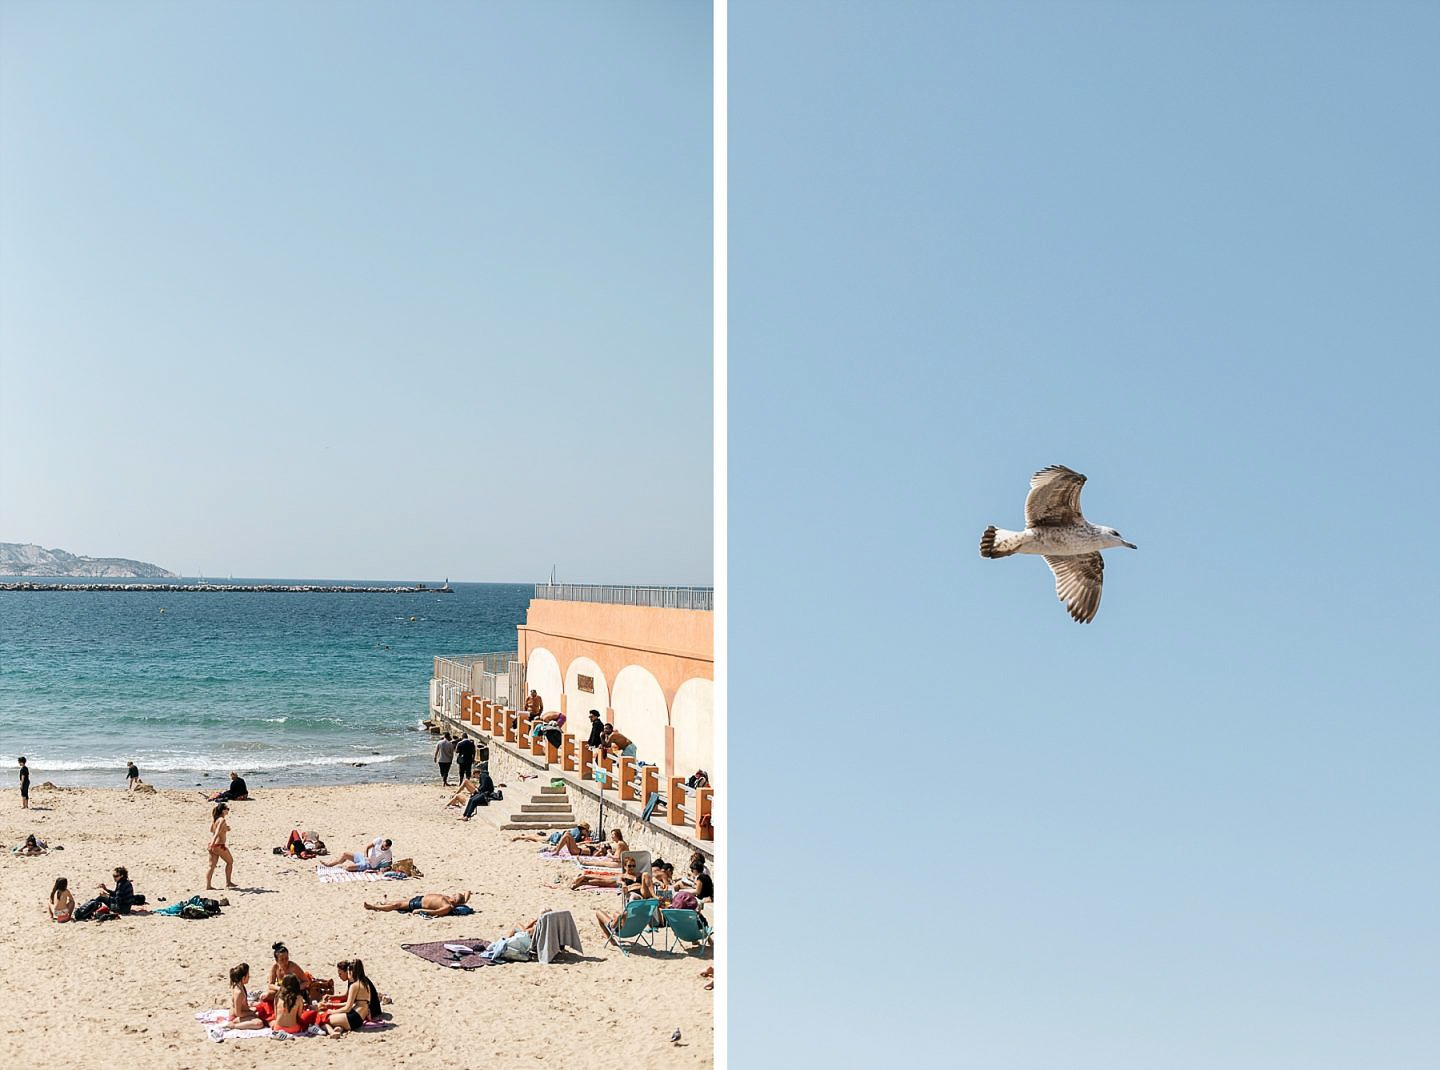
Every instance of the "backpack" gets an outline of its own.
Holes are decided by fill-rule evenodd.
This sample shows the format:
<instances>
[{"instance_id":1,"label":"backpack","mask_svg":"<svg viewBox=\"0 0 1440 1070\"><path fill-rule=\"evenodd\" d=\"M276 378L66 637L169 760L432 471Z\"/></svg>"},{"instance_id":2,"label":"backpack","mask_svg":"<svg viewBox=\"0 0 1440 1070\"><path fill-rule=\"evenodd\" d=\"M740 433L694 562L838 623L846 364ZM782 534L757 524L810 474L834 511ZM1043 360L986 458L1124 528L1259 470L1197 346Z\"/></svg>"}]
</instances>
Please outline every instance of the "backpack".
<instances>
[{"instance_id":1,"label":"backpack","mask_svg":"<svg viewBox=\"0 0 1440 1070\"><path fill-rule=\"evenodd\" d=\"M187 903L180 909L179 917L192 920L206 918L211 915L201 906L191 903Z\"/></svg>"}]
</instances>

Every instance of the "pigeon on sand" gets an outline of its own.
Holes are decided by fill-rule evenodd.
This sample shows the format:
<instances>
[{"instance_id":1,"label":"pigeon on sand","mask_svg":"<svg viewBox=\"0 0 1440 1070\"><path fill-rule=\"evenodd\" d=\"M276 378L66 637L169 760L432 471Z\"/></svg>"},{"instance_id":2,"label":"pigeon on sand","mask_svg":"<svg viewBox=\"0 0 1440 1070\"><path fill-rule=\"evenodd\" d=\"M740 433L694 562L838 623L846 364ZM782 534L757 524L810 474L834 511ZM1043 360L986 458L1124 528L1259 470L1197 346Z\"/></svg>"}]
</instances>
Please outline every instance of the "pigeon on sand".
<instances>
[{"instance_id":1,"label":"pigeon on sand","mask_svg":"<svg viewBox=\"0 0 1440 1070\"><path fill-rule=\"evenodd\" d=\"M1033 475L1025 507L1025 531L1012 531L988 526L980 540L980 555L985 558L1000 558L1019 553L1042 555L1055 576L1057 594L1075 621L1085 623L1092 621L1098 610L1103 583L1104 564L1100 550L1124 546L1135 550L1136 546L1124 540L1114 528L1090 524L1081 514L1079 499L1086 477L1062 465L1051 465Z\"/></svg>"}]
</instances>

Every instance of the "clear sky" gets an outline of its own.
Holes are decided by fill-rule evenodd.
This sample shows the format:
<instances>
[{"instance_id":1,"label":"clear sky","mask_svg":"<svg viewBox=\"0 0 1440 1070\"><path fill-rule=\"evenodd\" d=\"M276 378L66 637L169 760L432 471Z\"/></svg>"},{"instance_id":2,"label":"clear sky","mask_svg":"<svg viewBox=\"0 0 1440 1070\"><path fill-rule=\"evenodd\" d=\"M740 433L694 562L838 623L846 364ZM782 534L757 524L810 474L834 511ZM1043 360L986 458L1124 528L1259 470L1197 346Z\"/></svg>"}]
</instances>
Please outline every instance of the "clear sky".
<instances>
[{"instance_id":1,"label":"clear sky","mask_svg":"<svg viewBox=\"0 0 1440 1070\"><path fill-rule=\"evenodd\" d=\"M712 577L711 16L708 3L26 3L0 2L0 539L154 561L187 575L534 580L551 572L570 582L708 583Z\"/></svg>"},{"instance_id":2,"label":"clear sky","mask_svg":"<svg viewBox=\"0 0 1440 1070\"><path fill-rule=\"evenodd\" d=\"M729 573L732 1065L1061 1070L1433 1068L1440 1045L1440 954L1433 532L1440 275L1440 19L1433 4L817 3L732 0L730 7ZM986 524L1020 527L1029 475L1055 462L1089 475L1084 510L1140 546L1109 552L1104 601L1093 625L1071 622L1040 559L980 560L976 545Z\"/></svg>"}]
</instances>

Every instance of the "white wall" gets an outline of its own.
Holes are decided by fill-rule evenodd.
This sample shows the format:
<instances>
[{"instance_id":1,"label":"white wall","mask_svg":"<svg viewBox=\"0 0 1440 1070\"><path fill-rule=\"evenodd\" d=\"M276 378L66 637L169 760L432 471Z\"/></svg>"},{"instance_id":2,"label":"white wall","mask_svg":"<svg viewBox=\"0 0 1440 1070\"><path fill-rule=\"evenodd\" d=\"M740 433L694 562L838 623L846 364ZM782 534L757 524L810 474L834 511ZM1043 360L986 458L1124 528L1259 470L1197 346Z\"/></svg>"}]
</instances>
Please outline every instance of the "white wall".
<instances>
[{"instance_id":1,"label":"white wall","mask_svg":"<svg viewBox=\"0 0 1440 1070\"><path fill-rule=\"evenodd\" d=\"M684 682L677 691L671 712L671 722L675 732L674 749L675 761L674 776L687 777L702 768L713 774L714 741L713 722L714 685L710 679L693 678Z\"/></svg>"},{"instance_id":2,"label":"white wall","mask_svg":"<svg viewBox=\"0 0 1440 1070\"><path fill-rule=\"evenodd\" d=\"M610 704L609 687L599 665L587 657L577 657L566 670L565 689L567 719L565 729L583 739L588 735L589 729L588 711L593 708L599 711L603 720ZM577 678L582 674L593 678L594 694L579 690Z\"/></svg>"},{"instance_id":3,"label":"white wall","mask_svg":"<svg viewBox=\"0 0 1440 1070\"><path fill-rule=\"evenodd\" d=\"M525 695L517 697L515 708L519 709L527 697L529 688L536 690L544 701L544 711L560 710L563 690L560 668L557 660L551 652L544 648L536 648L530 653L526 668L527 690Z\"/></svg>"},{"instance_id":4,"label":"white wall","mask_svg":"<svg viewBox=\"0 0 1440 1070\"><path fill-rule=\"evenodd\" d=\"M665 730L667 723L667 709L663 690L653 675L647 669L632 665L624 668L617 674L611 695L615 728L635 742L638 759L657 765L663 765L665 754Z\"/></svg>"}]
</instances>

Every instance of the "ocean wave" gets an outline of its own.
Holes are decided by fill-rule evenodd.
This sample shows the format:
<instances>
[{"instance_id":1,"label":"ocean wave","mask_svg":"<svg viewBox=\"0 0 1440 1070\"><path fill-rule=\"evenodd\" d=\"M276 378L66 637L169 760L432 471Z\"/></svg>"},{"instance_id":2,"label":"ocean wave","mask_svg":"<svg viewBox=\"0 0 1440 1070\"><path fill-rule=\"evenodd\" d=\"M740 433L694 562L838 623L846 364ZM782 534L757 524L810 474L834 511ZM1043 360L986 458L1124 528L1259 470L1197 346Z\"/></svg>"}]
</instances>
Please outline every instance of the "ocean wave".
<instances>
[{"instance_id":1,"label":"ocean wave","mask_svg":"<svg viewBox=\"0 0 1440 1070\"><path fill-rule=\"evenodd\" d=\"M142 778L146 771L169 773L178 772L259 772L294 768L354 765L360 755L327 755L305 758L253 760L242 761L235 756L180 755L170 756L147 756L142 753L130 754L141 769ZM42 781L46 771L69 772L116 770L123 772L124 764L115 760L84 757L71 760L48 761L41 756L26 759L34 777ZM365 756L364 764L383 764L415 757L415 755L382 754ZM15 759L0 756L0 764L13 764Z\"/></svg>"}]
</instances>

